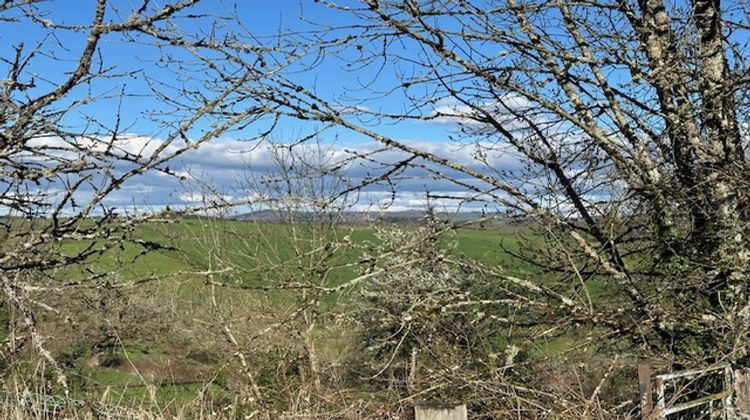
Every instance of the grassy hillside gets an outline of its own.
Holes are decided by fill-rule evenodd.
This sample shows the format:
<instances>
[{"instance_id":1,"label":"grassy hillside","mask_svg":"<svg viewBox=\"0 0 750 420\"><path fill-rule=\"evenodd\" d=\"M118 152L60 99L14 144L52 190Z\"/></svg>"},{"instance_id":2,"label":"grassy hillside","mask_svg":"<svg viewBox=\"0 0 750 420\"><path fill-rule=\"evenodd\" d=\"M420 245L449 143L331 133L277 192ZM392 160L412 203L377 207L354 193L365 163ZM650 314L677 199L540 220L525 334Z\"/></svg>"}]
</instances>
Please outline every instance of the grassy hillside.
<instances>
[{"instance_id":1,"label":"grassy hillside","mask_svg":"<svg viewBox=\"0 0 750 420\"><path fill-rule=\"evenodd\" d=\"M296 309L306 304L313 294L298 286L335 287L362 274L368 257L379 245L377 227L345 226L324 230L302 224L258 224L246 221L182 219L167 223L155 222L138 227L135 238L162 244L164 248L146 252L140 244L124 243L85 263L52 274L67 281L86 279L90 282L102 281L101 286L76 291L75 301L84 300L85 306L69 326L54 321L46 325L46 333L55 338L53 351L67 368L75 397L83 399L108 399L113 402L148 406L171 412L195 400L228 401L235 397L228 391L238 379L239 365L232 347L215 323L219 316L232 327L243 349L261 378L283 375L294 379L293 370L279 372L291 356L279 354L276 345L290 339L286 330L272 331L258 340L257 331L289 319ZM447 233L440 240L442 249L451 254L475 260L514 276L525 276L537 271L527 263L511 256L520 251L521 243L533 236L529 226L491 226L486 228L466 228ZM323 325L314 340L322 364L335 366L352 345L350 332ZM325 294L320 308L356 309L356 296L350 288L341 293ZM537 352L554 353L567 347L573 339L563 337L537 342ZM71 254L90 244L79 242L61 245ZM290 349L298 348L300 343L293 340L287 343ZM273 383L260 384L272 390ZM326 270L318 270L323 259ZM210 283L232 287L210 287ZM278 285L291 286L277 290Z\"/></svg>"}]
</instances>

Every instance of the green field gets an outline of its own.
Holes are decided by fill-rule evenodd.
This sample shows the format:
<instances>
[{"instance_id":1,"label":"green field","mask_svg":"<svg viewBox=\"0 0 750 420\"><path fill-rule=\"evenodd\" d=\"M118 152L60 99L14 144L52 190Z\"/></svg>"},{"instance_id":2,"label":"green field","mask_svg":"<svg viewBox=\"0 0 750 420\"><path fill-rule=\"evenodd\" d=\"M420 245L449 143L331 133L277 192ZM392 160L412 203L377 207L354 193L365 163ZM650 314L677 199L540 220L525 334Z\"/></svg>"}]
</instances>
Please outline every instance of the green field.
<instances>
[{"instance_id":1,"label":"green field","mask_svg":"<svg viewBox=\"0 0 750 420\"><path fill-rule=\"evenodd\" d=\"M232 394L226 391L237 378L238 362L210 319L220 312L240 335L253 337L253 332L287 316L312 296L303 288L276 288L281 285L334 288L363 273L368 256L382 249L376 226L341 226L328 230L309 225L263 224L241 221L182 219L167 223L151 222L138 228L133 237L165 245L163 249L148 251L138 244L125 243L79 265L56 271L53 276L62 281L103 281L108 285L127 286L121 291L115 287L85 288L75 292L97 310L84 310L75 321L76 329L49 321L49 336L68 338L56 342L54 352L68 370L74 397L85 399L105 397L114 402L148 406L171 411L195 399L231 400ZM521 252L522 243L534 242L532 230L526 226L494 226L489 228L469 227L451 231L439 237L438 246L449 256L473 260L515 277L539 276L538 269L511 255ZM350 345L347 332L326 327L315 344L324 360L334 365ZM326 319L329 308L331 314L356 302L356 287L321 295L319 315ZM278 369L280 355L250 339L245 347L257 371ZM570 337L557 337L534 344L538 353L551 354L564 350L574 339ZM72 255L90 243L63 243L62 250ZM600 285L591 284L589 292L600 294ZM208 282L231 287L209 287ZM417 226L401 226L407 232ZM116 332L102 337L103 330Z\"/></svg>"}]
</instances>

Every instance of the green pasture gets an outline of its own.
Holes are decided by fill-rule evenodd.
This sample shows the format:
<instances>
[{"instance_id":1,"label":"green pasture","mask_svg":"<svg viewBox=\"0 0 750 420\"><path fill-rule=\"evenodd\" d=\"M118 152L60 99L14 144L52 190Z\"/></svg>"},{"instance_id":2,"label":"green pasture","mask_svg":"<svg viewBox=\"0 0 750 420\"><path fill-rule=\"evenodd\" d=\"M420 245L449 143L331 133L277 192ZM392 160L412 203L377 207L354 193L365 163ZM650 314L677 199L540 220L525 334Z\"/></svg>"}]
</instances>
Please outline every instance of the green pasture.
<instances>
[{"instance_id":1,"label":"green pasture","mask_svg":"<svg viewBox=\"0 0 750 420\"><path fill-rule=\"evenodd\" d=\"M206 300L205 289L201 284L207 277L206 271L214 271L211 280L259 290L272 301L281 306L293 304L293 293L282 290L264 290L282 282L307 283L325 287L334 287L362 273L367 254L379 243L375 227L358 225L344 226L322 231L313 226L194 218L147 223L138 227L133 235L134 239L161 244L162 248L150 250L135 242L107 243L109 249L77 265L56 271L52 275L68 281L96 278L99 273L108 281L128 283L152 280L158 293L163 293L164 299L173 299L176 292L182 300L202 304ZM113 361L96 367L85 366L91 352L86 348L73 351L70 375L80 398L108 396L130 404L142 404L147 400L155 400L168 409L196 398L200 395L222 396L221 375L210 377L196 375L211 370L212 366L197 363L193 377L178 378L166 371L145 376L127 366L163 366L171 357L159 343L132 343L114 347L105 356ZM446 234L441 240L444 247L450 254L477 261L513 276L546 276L539 269L514 255L522 253L522 244L535 241L534 233L528 226L499 226L462 228ZM575 340L570 337L558 337L537 343L534 351L551 354L564 350ZM92 243L80 241L59 244L60 250L72 256ZM587 287L593 297L603 293L603 285L592 281ZM341 302L342 295L330 295L323 300L324 305ZM318 265L333 268L316 272ZM225 361L219 370L228 368ZM335 244L351 244L336 248ZM416 228L402 225L401 229Z\"/></svg>"}]
</instances>

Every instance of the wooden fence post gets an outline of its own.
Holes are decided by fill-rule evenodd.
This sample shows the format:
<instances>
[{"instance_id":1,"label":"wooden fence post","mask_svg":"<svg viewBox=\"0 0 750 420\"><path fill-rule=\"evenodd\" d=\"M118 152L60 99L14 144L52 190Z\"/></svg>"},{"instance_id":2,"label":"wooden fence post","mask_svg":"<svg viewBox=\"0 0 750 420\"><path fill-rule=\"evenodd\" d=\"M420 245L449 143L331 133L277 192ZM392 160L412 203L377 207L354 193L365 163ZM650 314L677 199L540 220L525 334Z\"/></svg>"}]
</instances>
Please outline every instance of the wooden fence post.
<instances>
[{"instance_id":1,"label":"wooden fence post","mask_svg":"<svg viewBox=\"0 0 750 420\"><path fill-rule=\"evenodd\" d=\"M734 405L735 412L740 415L750 415L750 369L735 369L734 372L733 385L735 398Z\"/></svg>"},{"instance_id":2,"label":"wooden fence post","mask_svg":"<svg viewBox=\"0 0 750 420\"><path fill-rule=\"evenodd\" d=\"M637 366L638 382L639 398L642 416L642 418L646 418L651 415L653 410L651 376L651 368L650 364L641 361Z\"/></svg>"},{"instance_id":3,"label":"wooden fence post","mask_svg":"<svg viewBox=\"0 0 750 420\"><path fill-rule=\"evenodd\" d=\"M467 409L465 404L457 405L453 405L429 403L425 403L423 404L419 404L414 407L415 413L415 420L468 420Z\"/></svg>"}]
</instances>

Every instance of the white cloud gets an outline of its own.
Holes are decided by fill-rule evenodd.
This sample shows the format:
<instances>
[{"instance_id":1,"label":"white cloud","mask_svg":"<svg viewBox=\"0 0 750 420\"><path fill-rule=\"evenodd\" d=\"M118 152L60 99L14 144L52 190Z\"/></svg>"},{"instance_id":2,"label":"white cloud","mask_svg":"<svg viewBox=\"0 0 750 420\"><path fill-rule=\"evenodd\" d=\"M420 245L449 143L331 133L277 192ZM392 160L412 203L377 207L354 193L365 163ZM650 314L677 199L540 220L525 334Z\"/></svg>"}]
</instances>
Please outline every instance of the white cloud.
<instances>
[{"instance_id":1,"label":"white cloud","mask_svg":"<svg viewBox=\"0 0 750 420\"><path fill-rule=\"evenodd\" d=\"M532 109L532 105L527 99L517 95L509 94L500 100L492 102L487 102L471 105L471 106L453 99L438 102L433 110L433 122L441 124L459 125L465 127L481 130L487 127L486 123L480 122L484 117L485 112L489 114L500 123L506 126L510 130L521 128L526 126L527 124L520 120L514 114L524 114Z\"/></svg>"},{"instance_id":2,"label":"white cloud","mask_svg":"<svg viewBox=\"0 0 750 420\"><path fill-rule=\"evenodd\" d=\"M104 204L111 207L159 209L167 205L175 207L198 204L205 201L247 201L248 197L255 197L241 181L253 176L270 177L278 174L278 155L270 143L246 142L233 139L220 139L200 145L197 150L189 150L167 163L170 172L178 177L155 171L150 171L131 179L105 199ZM446 180L436 179L421 168L409 168L398 175L395 198L387 185L378 184L370 185L359 193L359 201L353 209L372 211L423 210L428 203L427 193L441 191L446 195L459 196L465 192L457 191L458 186ZM292 152L297 159L317 157L331 163L348 161L354 153L372 153L382 149L382 145L374 142L362 142L356 146L333 144L303 144L292 147ZM477 159L477 148L443 141L435 142L404 140L407 145L445 158L476 170L482 170L484 164ZM133 156L149 156L165 144L162 140L136 136L126 136L115 143L118 153ZM46 137L33 140L33 146L45 148L50 154L63 155L69 158L77 154L76 145L58 138ZM345 167L344 174L354 183L383 173L385 166L358 162ZM518 158L512 154L497 151L486 156L486 163L494 170L519 168ZM397 149L377 152L372 157L386 164L402 161L407 155ZM77 140L77 146L101 151L108 143L93 139ZM433 200L431 204L448 209L459 209L456 200ZM77 203L85 203L93 190L84 186L76 195ZM476 180L451 170L440 169L465 182L476 184ZM162 152L169 154L184 146L181 141L166 146ZM213 192L208 195L199 193L201 180L210 184ZM283 153L290 153L287 145L281 148Z\"/></svg>"},{"instance_id":3,"label":"white cloud","mask_svg":"<svg viewBox=\"0 0 750 420\"><path fill-rule=\"evenodd\" d=\"M193 204L209 203L214 204L227 204L232 203L236 198L230 195L221 194L201 193L197 193L185 192L178 195L179 199L184 203Z\"/></svg>"}]
</instances>

